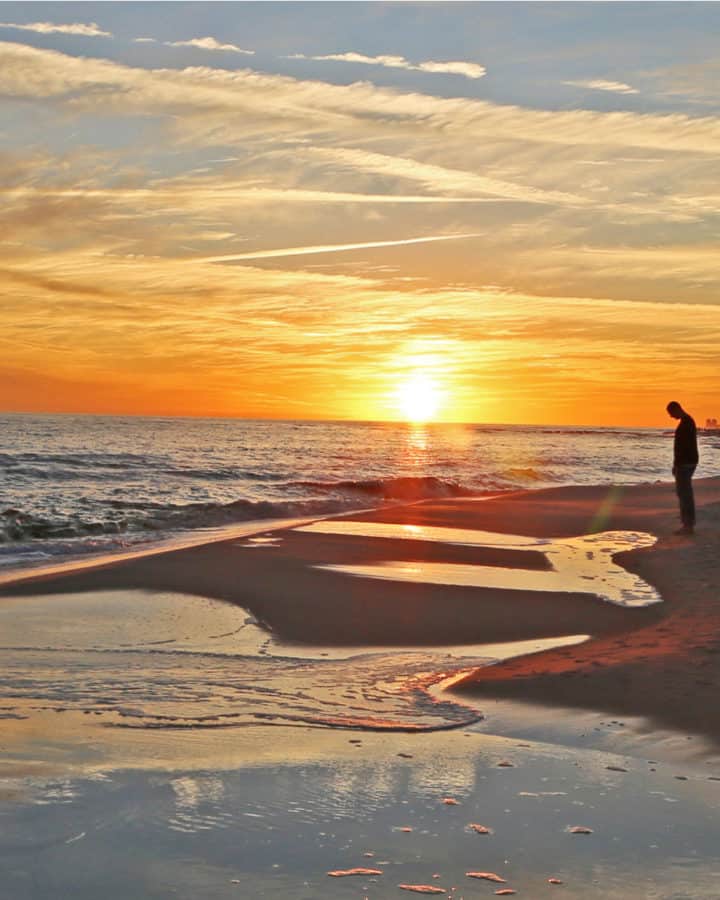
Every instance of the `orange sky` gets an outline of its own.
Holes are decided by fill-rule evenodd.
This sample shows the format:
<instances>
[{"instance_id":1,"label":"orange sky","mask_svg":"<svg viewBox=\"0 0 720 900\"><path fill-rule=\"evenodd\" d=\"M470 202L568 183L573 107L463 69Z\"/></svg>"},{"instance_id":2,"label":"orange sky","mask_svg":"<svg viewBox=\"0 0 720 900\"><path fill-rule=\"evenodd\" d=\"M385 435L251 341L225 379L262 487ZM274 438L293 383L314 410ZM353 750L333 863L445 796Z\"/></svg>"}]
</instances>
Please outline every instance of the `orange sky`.
<instances>
[{"instance_id":1,"label":"orange sky","mask_svg":"<svg viewBox=\"0 0 720 900\"><path fill-rule=\"evenodd\" d=\"M303 418L395 419L424 415L444 421L664 425L667 400L678 398L699 420L720 414L720 344L717 159L720 143L717 101L706 92L708 69L667 35L655 34L667 64L657 68L596 44L585 61L563 57L513 70L511 38L504 61L479 37L472 53L432 47L431 30L392 32L396 53L371 52L373 22L349 31L366 43L348 58L325 33L326 47L309 51L308 38L298 33L296 53L279 53L263 35L260 11L252 48L229 34L224 50L207 43L176 46L177 32L137 43L145 24L124 12L123 28L102 18L104 4L90 4L98 32L49 32L31 24L0 31L0 131L11 136L0 156L3 203L0 210L1 408L7 410ZM458 35L481 3L464 10L454 4ZM401 8L383 14L401 24ZM448 16L430 5L422 15Z\"/></svg>"}]
</instances>

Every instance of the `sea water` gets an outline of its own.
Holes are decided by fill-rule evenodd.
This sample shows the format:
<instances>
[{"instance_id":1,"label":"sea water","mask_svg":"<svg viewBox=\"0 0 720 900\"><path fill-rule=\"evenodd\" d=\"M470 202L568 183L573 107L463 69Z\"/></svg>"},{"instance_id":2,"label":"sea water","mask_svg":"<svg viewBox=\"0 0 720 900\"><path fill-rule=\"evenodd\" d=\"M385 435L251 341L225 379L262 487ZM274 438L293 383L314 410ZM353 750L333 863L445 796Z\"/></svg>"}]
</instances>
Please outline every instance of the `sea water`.
<instances>
[{"instance_id":1,"label":"sea water","mask_svg":"<svg viewBox=\"0 0 720 900\"><path fill-rule=\"evenodd\" d=\"M22 568L77 556L149 546L170 536L260 519L322 515L434 497L473 496L490 492L573 484L648 483L671 478L672 430L519 426L276 421L212 419L3 414L0 418L3 439L0 454L0 568ZM702 437L700 476L720 474L720 458L714 438Z\"/></svg>"}]
</instances>

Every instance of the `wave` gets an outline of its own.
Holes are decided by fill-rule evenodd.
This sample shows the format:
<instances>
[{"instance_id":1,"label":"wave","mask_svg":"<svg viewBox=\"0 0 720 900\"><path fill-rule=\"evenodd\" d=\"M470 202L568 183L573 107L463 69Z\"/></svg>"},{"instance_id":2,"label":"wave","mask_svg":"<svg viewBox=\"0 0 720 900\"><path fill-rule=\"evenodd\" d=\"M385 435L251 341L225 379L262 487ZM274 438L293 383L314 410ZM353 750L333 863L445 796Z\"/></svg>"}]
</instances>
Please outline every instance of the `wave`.
<instances>
[{"instance_id":1,"label":"wave","mask_svg":"<svg viewBox=\"0 0 720 900\"><path fill-rule=\"evenodd\" d=\"M298 481L288 482L287 486L298 487L330 493L339 492L353 492L383 499L407 501L448 497L474 496L477 492L463 486L457 482L432 476L401 476L384 479L325 481Z\"/></svg>"},{"instance_id":2,"label":"wave","mask_svg":"<svg viewBox=\"0 0 720 900\"><path fill-rule=\"evenodd\" d=\"M137 467L142 468L146 466L150 460L146 455L126 452L120 453L110 453L99 451L87 451L83 453L42 453L34 452L0 453L0 467L12 467L25 464L36 464L46 466L58 465L76 468L84 468L90 465L123 470L128 468Z\"/></svg>"},{"instance_id":3,"label":"wave","mask_svg":"<svg viewBox=\"0 0 720 900\"><path fill-rule=\"evenodd\" d=\"M536 435L566 435L574 437L590 436L595 437L615 437L625 439L649 439L662 438L673 431L656 428L635 429L629 428L602 426L594 427L552 426L476 425L471 427L476 433L485 434L502 434L506 435L519 434L527 435L529 439Z\"/></svg>"},{"instance_id":4,"label":"wave","mask_svg":"<svg viewBox=\"0 0 720 900\"><path fill-rule=\"evenodd\" d=\"M170 465L167 460L142 454L120 453L113 454L94 452L71 454L47 454L28 452L14 454L0 453L0 473L14 479L23 478L44 481L85 481L112 482L127 475L167 477L183 480L222 481L241 481L276 482L282 480L282 475L266 472L239 468L233 465L195 466L186 464Z\"/></svg>"},{"instance_id":5,"label":"wave","mask_svg":"<svg viewBox=\"0 0 720 900\"><path fill-rule=\"evenodd\" d=\"M550 479L548 473L544 473L532 467L515 467L506 470L505 475L509 478L516 480L538 481Z\"/></svg>"},{"instance_id":6,"label":"wave","mask_svg":"<svg viewBox=\"0 0 720 900\"><path fill-rule=\"evenodd\" d=\"M52 540L198 529L224 526L245 521L333 514L358 508L367 504L369 499L377 501L406 502L433 498L471 496L477 493L454 482L429 476L352 481L298 481L286 483L283 487L291 494L293 490L304 489L306 496L274 500L252 500L241 498L227 503L203 502L179 504L165 503L139 498L131 500L111 499L101 504L96 503L93 516L38 516L16 508L9 508L0 512L0 543L14 543L31 540ZM315 496L306 495L310 490Z\"/></svg>"}]
</instances>

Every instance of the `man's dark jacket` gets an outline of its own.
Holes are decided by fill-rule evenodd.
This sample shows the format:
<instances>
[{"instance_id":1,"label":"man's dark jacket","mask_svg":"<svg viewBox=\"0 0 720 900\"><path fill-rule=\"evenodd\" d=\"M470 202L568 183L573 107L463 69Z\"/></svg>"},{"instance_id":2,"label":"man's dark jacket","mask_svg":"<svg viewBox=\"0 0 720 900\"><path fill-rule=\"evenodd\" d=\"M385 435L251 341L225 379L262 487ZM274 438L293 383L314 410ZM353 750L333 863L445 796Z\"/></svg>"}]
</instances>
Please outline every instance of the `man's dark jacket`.
<instances>
[{"instance_id":1,"label":"man's dark jacket","mask_svg":"<svg viewBox=\"0 0 720 900\"><path fill-rule=\"evenodd\" d=\"M687 465L697 465L699 458L695 423L692 417L684 412L675 431L674 442L674 466Z\"/></svg>"}]
</instances>

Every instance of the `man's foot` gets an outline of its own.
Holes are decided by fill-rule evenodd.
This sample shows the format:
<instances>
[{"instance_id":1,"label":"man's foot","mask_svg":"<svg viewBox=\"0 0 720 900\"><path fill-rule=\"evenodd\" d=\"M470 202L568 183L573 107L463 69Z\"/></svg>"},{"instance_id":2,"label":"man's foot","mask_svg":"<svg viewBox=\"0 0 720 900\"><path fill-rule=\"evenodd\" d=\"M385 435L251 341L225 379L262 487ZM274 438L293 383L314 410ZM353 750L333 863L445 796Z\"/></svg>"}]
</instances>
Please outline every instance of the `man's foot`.
<instances>
[{"instance_id":1,"label":"man's foot","mask_svg":"<svg viewBox=\"0 0 720 900\"><path fill-rule=\"evenodd\" d=\"M694 535L694 526L686 526L684 525L678 529L673 533L676 535Z\"/></svg>"}]
</instances>

